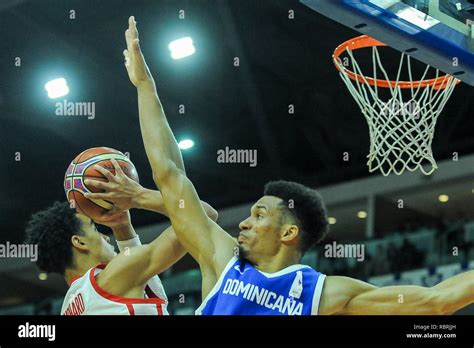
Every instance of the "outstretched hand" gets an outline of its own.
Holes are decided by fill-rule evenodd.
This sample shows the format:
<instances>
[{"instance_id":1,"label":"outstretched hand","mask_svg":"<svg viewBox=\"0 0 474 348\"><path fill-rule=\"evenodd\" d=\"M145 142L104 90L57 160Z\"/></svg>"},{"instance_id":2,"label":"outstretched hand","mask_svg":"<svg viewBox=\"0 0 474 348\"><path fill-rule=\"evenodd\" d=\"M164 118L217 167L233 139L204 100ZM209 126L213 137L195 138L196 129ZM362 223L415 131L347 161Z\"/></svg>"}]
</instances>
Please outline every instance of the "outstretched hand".
<instances>
[{"instance_id":1,"label":"outstretched hand","mask_svg":"<svg viewBox=\"0 0 474 348\"><path fill-rule=\"evenodd\" d=\"M108 179L108 182L88 179L84 180L86 185L102 189L106 192L92 193L87 193L83 195L89 199L102 199L113 203L114 205L113 209L109 212L109 215L135 208L135 201L145 189L140 184L131 179L124 173L122 169L114 159L110 160L115 170L115 175L108 170L96 164L94 168Z\"/></svg>"},{"instance_id":2,"label":"outstretched hand","mask_svg":"<svg viewBox=\"0 0 474 348\"><path fill-rule=\"evenodd\" d=\"M134 16L130 16L129 19L129 26L125 33L127 48L123 52L125 59L125 64L130 80L133 84L137 88L145 84L155 84L140 48L138 33Z\"/></svg>"}]
</instances>

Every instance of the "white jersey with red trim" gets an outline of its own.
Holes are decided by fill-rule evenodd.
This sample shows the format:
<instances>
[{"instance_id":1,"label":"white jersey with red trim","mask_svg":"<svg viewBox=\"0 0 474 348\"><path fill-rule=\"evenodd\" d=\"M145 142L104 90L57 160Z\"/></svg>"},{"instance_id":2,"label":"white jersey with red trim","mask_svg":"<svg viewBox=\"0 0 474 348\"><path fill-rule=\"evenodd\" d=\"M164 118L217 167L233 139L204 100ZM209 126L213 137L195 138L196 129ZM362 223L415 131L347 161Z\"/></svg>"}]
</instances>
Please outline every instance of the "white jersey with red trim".
<instances>
[{"instance_id":1,"label":"white jersey with red trim","mask_svg":"<svg viewBox=\"0 0 474 348\"><path fill-rule=\"evenodd\" d=\"M167 299L160 296L162 294L157 294L151 289L156 288L157 281L154 276L151 280L153 288L148 284L145 289L145 298L126 298L114 295L104 290L97 284L96 277L105 267L105 265L101 265L92 268L82 276L73 281L65 297L60 315L168 315L167 308Z\"/></svg>"}]
</instances>

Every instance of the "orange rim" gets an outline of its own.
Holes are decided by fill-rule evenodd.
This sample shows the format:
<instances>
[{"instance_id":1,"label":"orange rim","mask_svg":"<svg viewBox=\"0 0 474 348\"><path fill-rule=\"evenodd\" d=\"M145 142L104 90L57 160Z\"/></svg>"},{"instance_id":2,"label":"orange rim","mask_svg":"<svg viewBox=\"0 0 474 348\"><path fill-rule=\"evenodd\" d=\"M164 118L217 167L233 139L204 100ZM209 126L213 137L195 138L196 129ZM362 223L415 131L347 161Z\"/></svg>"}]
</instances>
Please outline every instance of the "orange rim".
<instances>
[{"instance_id":1,"label":"orange rim","mask_svg":"<svg viewBox=\"0 0 474 348\"><path fill-rule=\"evenodd\" d=\"M348 40L338 46L333 53L333 61L336 67L341 73L346 73L353 81L357 80L361 83L367 83L373 86L388 88L390 87L395 88L397 86L403 89L414 88L418 88L421 84L421 88L429 87L431 86L435 89L446 89L448 82L452 77L452 75L446 74L445 76L432 79L413 81L389 81L381 79L376 79L369 77L365 77L354 72L344 67L342 69L345 71L341 71L341 67L338 63L340 55L348 48L352 51L359 49L373 47L385 46L387 45L377 40L366 35L363 35L358 37ZM460 81L456 80L457 85Z\"/></svg>"}]
</instances>

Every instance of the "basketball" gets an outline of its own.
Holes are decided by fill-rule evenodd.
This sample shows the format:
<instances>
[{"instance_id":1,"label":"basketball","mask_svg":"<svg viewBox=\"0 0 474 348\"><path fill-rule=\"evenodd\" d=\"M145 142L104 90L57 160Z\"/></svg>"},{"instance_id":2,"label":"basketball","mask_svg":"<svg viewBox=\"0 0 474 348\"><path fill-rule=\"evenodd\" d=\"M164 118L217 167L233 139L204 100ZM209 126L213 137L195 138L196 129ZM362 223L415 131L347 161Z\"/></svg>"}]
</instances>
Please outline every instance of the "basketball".
<instances>
[{"instance_id":1,"label":"basketball","mask_svg":"<svg viewBox=\"0 0 474 348\"><path fill-rule=\"evenodd\" d=\"M77 212L87 216L94 220L99 219L106 213L113 208L113 204L107 201L98 199L91 200L84 197L84 193L100 192L103 190L93 187L88 187L83 180L90 179L102 181L108 181L102 174L93 168L96 164L106 169L115 174L115 171L111 160L115 159L126 175L137 182L139 181L138 175L135 167L125 154L115 149L104 147L96 147L85 150L75 157L68 167L65 174L64 181L64 188L68 201L75 206Z\"/></svg>"}]
</instances>

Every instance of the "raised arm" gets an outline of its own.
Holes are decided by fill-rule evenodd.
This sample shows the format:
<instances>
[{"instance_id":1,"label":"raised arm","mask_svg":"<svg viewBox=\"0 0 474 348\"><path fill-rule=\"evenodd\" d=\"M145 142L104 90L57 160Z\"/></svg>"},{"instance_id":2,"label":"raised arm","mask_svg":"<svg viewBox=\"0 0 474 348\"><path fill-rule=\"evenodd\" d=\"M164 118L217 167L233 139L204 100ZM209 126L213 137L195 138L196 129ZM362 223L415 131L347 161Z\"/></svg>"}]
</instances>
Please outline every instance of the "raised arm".
<instances>
[{"instance_id":1,"label":"raised arm","mask_svg":"<svg viewBox=\"0 0 474 348\"><path fill-rule=\"evenodd\" d=\"M474 271L470 271L452 277L430 288L409 285L397 286L377 287L361 281L347 277L331 276L326 278L320 308L320 314L372 315L431 315L450 314L474 302Z\"/></svg>"},{"instance_id":2,"label":"raised arm","mask_svg":"<svg viewBox=\"0 0 474 348\"><path fill-rule=\"evenodd\" d=\"M129 28L126 33L127 49L124 53L126 60L126 66L131 82L137 87L139 110L140 126L147 156L152 168L154 181L161 191L165 206L177 236L185 248L197 261L200 265L203 273L203 278L212 278L210 283L215 282L229 260L233 255L234 250L237 246L236 241L232 238L207 216L200 202L197 192L181 167L182 159L178 145L167 121L150 72L146 64L139 45L135 19L130 16L129 23Z\"/></svg>"}]
</instances>

